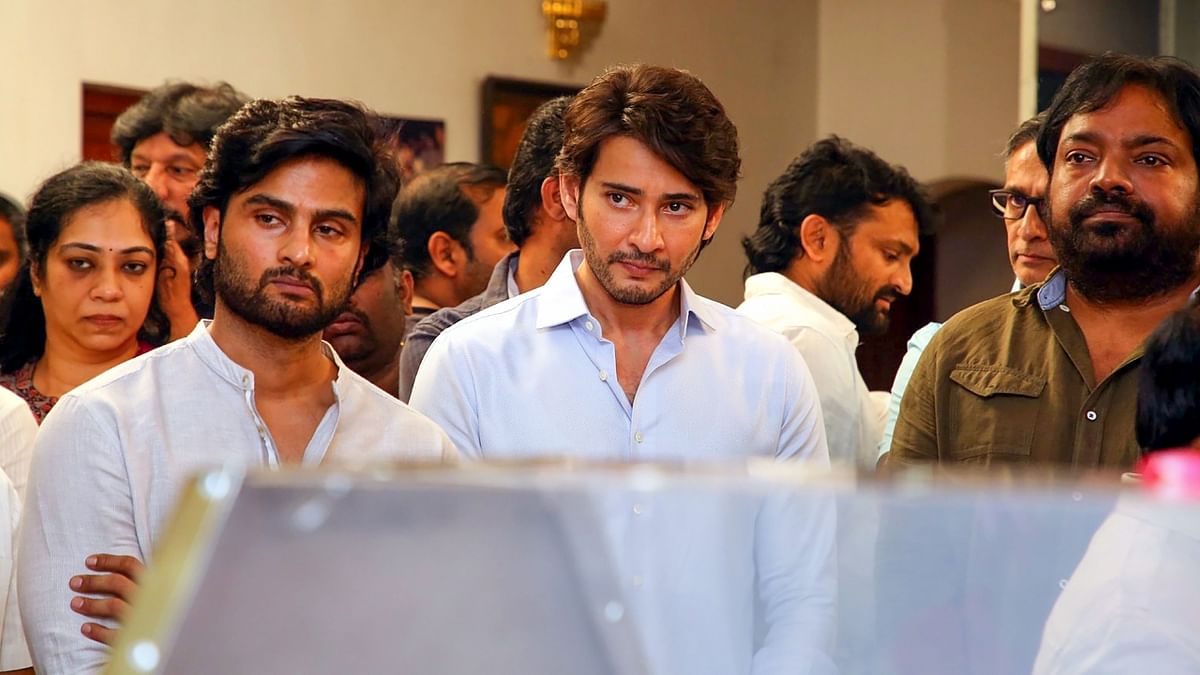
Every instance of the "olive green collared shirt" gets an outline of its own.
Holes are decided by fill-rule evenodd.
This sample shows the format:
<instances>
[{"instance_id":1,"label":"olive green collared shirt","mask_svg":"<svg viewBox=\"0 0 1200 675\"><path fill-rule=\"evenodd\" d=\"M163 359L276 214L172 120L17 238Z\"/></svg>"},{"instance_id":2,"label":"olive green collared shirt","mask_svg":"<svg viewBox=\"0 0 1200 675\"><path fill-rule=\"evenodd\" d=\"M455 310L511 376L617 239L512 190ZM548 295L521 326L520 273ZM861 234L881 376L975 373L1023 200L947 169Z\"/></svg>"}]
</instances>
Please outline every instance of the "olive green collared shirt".
<instances>
[{"instance_id":1,"label":"olive green collared shirt","mask_svg":"<svg viewBox=\"0 0 1200 675\"><path fill-rule=\"evenodd\" d=\"M1066 306L1066 276L1056 270L1044 283L973 306L952 317L934 337L921 358L903 397L888 462L895 464L927 462L986 464L1063 464L1081 468L1131 468L1140 455L1135 436L1137 368L1143 353L1141 345L1104 380L1093 384L1094 371L1084 336Z\"/></svg>"}]
</instances>

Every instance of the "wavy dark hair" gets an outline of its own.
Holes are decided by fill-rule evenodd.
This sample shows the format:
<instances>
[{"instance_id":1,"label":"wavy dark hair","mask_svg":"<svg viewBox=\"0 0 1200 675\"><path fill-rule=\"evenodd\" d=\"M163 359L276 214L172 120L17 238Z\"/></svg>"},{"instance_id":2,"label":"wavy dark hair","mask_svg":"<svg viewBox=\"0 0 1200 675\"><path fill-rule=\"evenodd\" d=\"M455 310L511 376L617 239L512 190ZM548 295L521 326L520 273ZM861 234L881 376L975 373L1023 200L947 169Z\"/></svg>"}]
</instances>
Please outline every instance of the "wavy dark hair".
<instances>
[{"instance_id":1,"label":"wavy dark hair","mask_svg":"<svg viewBox=\"0 0 1200 675\"><path fill-rule=\"evenodd\" d=\"M1077 114L1094 112L1103 108L1113 101L1124 88L1131 85L1143 86L1159 94L1167 105L1169 112L1177 124L1188 131L1192 144L1193 158L1200 161L1200 75L1189 63L1173 57L1161 56L1148 58L1108 52L1084 63L1071 72L1045 112L1046 117L1036 140L1038 154L1048 171L1052 172L1062 131L1070 118Z\"/></svg>"},{"instance_id":2,"label":"wavy dark hair","mask_svg":"<svg viewBox=\"0 0 1200 675\"><path fill-rule=\"evenodd\" d=\"M1139 370L1139 383L1137 403L1136 435L1139 446L1146 452L1185 447L1200 437L1200 307L1193 306L1169 316L1148 338Z\"/></svg>"},{"instance_id":3,"label":"wavy dark hair","mask_svg":"<svg viewBox=\"0 0 1200 675\"><path fill-rule=\"evenodd\" d=\"M34 267L44 281L47 256L73 215L85 207L117 200L127 200L136 208L154 245L157 262L162 262L165 237L165 209L151 188L123 168L112 164L97 162L83 162L50 177L35 192L25 219L25 229L28 247L16 280L0 302L0 372L10 373L43 356L46 341L45 316L41 299L34 294L32 278ZM165 342L170 332L169 321L158 305L156 289L146 318L138 334L139 339L157 346Z\"/></svg>"},{"instance_id":4,"label":"wavy dark hair","mask_svg":"<svg viewBox=\"0 0 1200 675\"><path fill-rule=\"evenodd\" d=\"M17 246L17 255L23 259L27 252L28 247L25 235L25 211L19 203L3 193L0 193L0 218L9 224L15 242ZM4 289L0 289L1 294Z\"/></svg>"},{"instance_id":5,"label":"wavy dark hair","mask_svg":"<svg viewBox=\"0 0 1200 675\"><path fill-rule=\"evenodd\" d=\"M197 144L207 150L218 127L230 117L249 100L225 81L206 87L184 82L164 83L149 92L117 118L111 132L111 140L119 149L121 162L129 168L134 147L143 140L164 131L176 144L184 147Z\"/></svg>"},{"instance_id":6,"label":"wavy dark hair","mask_svg":"<svg viewBox=\"0 0 1200 675\"><path fill-rule=\"evenodd\" d=\"M565 112L572 98L564 96L555 98L540 105L530 117L514 156L508 175L508 184L503 207L503 217L510 240L520 248L531 233L532 216L541 204L541 187L546 178L554 174L555 161L563 142L564 118Z\"/></svg>"},{"instance_id":7,"label":"wavy dark hair","mask_svg":"<svg viewBox=\"0 0 1200 675\"><path fill-rule=\"evenodd\" d=\"M902 167L891 165L872 152L836 136L831 136L815 143L789 164L785 172L771 183L765 192L756 231L741 240L748 260L745 275L783 271L796 257L804 255L797 226L809 215L820 215L833 225L844 241L852 236L858 224L872 206L879 206L895 198L909 203L921 234L929 233L935 225L935 211L924 188Z\"/></svg>"},{"instance_id":8,"label":"wavy dark hair","mask_svg":"<svg viewBox=\"0 0 1200 675\"><path fill-rule=\"evenodd\" d=\"M734 201L741 164L737 131L719 100L696 76L675 68L639 64L615 66L605 71L573 98L565 115L563 145L555 164L560 174L578 177L582 187L592 171L602 142L614 136L629 137L642 143L699 189L710 211L721 204L729 205ZM701 243L706 247L711 238Z\"/></svg>"},{"instance_id":9,"label":"wavy dark hair","mask_svg":"<svg viewBox=\"0 0 1200 675\"><path fill-rule=\"evenodd\" d=\"M382 231L386 230L391 207L399 185L398 170L379 133L375 115L359 105L341 100L291 97L280 100L259 99L245 105L219 129L213 140L208 159L188 202L190 223L196 232L204 232L203 212L208 207L217 207L223 220L230 198L259 182L283 163L303 157L325 157L342 165L361 181L365 194L359 242L369 247L380 240ZM203 257L196 273L197 285L205 301L212 302L214 266L218 261ZM360 272L360 280L387 260L386 256L368 255Z\"/></svg>"}]
</instances>

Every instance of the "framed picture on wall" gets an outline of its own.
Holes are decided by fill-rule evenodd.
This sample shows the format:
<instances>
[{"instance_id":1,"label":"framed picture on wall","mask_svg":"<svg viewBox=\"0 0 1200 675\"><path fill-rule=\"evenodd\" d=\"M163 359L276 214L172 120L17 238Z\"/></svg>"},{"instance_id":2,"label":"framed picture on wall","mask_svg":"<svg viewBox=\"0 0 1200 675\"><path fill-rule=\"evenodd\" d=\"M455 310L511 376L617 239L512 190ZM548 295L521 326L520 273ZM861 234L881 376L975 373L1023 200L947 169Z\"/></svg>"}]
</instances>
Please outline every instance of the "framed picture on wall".
<instances>
[{"instance_id":1,"label":"framed picture on wall","mask_svg":"<svg viewBox=\"0 0 1200 675\"><path fill-rule=\"evenodd\" d=\"M481 145L480 156L482 162L492 164L506 170L510 165L529 117L542 103L559 96L571 96L579 91L581 87L574 85L556 84L489 76L482 83Z\"/></svg>"}]
</instances>

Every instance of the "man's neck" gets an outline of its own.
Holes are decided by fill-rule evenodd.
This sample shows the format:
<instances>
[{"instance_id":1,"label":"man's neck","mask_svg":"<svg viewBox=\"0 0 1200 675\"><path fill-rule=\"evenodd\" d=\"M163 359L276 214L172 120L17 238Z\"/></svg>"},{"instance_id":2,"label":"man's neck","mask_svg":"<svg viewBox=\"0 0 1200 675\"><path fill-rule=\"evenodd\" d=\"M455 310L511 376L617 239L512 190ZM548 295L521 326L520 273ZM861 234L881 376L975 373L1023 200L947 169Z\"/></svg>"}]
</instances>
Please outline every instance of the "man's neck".
<instances>
[{"instance_id":1,"label":"man's neck","mask_svg":"<svg viewBox=\"0 0 1200 675\"><path fill-rule=\"evenodd\" d=\"M393 357L381 363L358 363L346 362L347 367L392 396L398 398L399 374L398 368L399 364L399 350L391 356Z\"/></svg>"},{"instance_id":2,"label":"man's neck","mask_svg":"<svg viewBox=\"0 0 1200 675\"><path fill-rule=\"evenodd\" d=\"M570 240L548 228L535 228L520 248L515 277L516 284L520 292L524 293L544 285L567 253L574 247Z\"/></svg>"},{"instance_id":3,"label":"man's neck","mask_svg":"<svg viewBox=\"0 0 1200 675\"><path fill-rule=\"evenodd\" d=\"M432 275L415 283L412 304L414 308L426 308L435 310L443 308L456 306L460 301L456 296L451 280L448 278Z\"/></svg>"},{"instance_id":4,"label":"man's neck","mask_svg":"<svg viewBox=\"0 0 1200 675\"><path fill-rule=\"evenodd\" d=\"M817 280L816 271L811 269L809 265L801 258L796 258L784 269L778 272L783 276L802 288L816 296L817 294Z\"/></svg>"},{"instance_id":5,"label":"man's neck","mask_svg":"<svg viewBox=\"0 0 1200 675\"><path fill-rule=\"evenodd\" d=\"M651 302L641 305L632 305L618 302L608 293L596 278L585 260L575 272L576 279L589 310L600 323L606 336L611 338L622 335L636 335L661 340L680 314L680 282Z\"/></svg>"},{"instance_id":6,"label":"man's neck","mask_svg":"<svg viewBox=\"0 0 1200 675\"><path fill-rule=\"evenodd\" d=\"M34 386L45 396L57 397L119 364L134 357L137 353L138 347L136 336L116 349L99 352L82 348L67 336L49 336L45 345L45 351L35 367Z\"/></svg>"},{"instance_id":7,"label":"man's neck","mask_svg":"<svg viewBox=\"0 0 1200 675\"><path fill-rule=\"evenodd\" d=\"M297 340L282 338L257 325L249 323L232 312L218 300L213 320L208 329L213 340L226 356L236 364L254 373L256 391L260 394L288 393L307 387L326 385L336 376L336 365L323 352L319 333Z\"/></svg>"}]
</instances>

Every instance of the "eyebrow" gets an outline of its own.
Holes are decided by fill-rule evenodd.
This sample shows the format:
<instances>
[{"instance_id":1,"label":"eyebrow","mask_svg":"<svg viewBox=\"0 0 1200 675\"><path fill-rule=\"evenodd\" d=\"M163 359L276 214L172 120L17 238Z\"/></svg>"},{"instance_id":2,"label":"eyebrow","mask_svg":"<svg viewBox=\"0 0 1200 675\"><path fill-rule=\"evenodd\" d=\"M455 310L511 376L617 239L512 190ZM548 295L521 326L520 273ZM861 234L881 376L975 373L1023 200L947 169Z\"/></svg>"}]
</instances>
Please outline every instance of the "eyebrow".
<instances>
[{"instance_id":1,"label":"eyebrow","mask_svg":"<svg viewBox=\"0 0 1200 675\"><path fill-rule=\"evenodd\" d=\"M70 242L60 246L60 249L76 248L91 252L98 253L102 253L102 248L93 244L78 242ZM122 254L145 253L154 256L155 254L151 248L143 246L135 246L120 250L119 253Z\"/></svg>"},{"instance_id":2,"label":"eyebrow","mask_svg":"<svg viewBox=\"0 0 1200 675\"><path fill-rule=\"evenodd\" d=\"M267 194L259 193L248 197L245 204L250 205L264 205L280 211L289 216L294 216L297 207L285 200ZM339 219L353 223L357 223L359 219L350 212L343 209L317 209L314 213L314 219L321 220Z\"/></svg>"},{"instance_id":3,"label":"eyebrow","mask_svg":"<svg viewBox=\"0 0 1200 675\"><path fill-rule=\"evenodd\" d=\"M177 152L168 156L166 160L167 163L184 160L195 165L194 157L186 152ZM153 161L144 155L136 152L131 155L131 160L144 161Z\"/></svg>"},{"instance_id":4,"label":"eyebrow","mask_svg":"<svg viewBox=\"0 0 1200 675\"><path fill-rule=\"evenodd\" d=\"M1125 147L1134 148L1155 144L1165 144L1177 148L1177 144L1169 138L1163 136L1152 134L1141 134L1127 140L1122 143ZM1099 135L1093 132L1081 131L1069 135L1062 140L1069 142L1074 141L1088 143L1100 143Z\"/></svg>"},{"instance_id":5,"label":"eyebrow","mask_svg":"<svg viewBox=\"0 0 1200 675\"><path fill-rule=\"evenodd\" d=\"M642 196L645 192L639 188L623 184L605 181L600 183L604 187L628 193L635 196ZM667 193L661 196L664 201L698 201L701 199L699 195L688 192L678 192L676 193Z\"/></svg>"}]
</instances>

